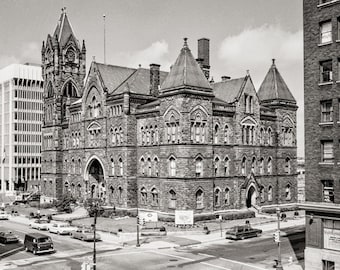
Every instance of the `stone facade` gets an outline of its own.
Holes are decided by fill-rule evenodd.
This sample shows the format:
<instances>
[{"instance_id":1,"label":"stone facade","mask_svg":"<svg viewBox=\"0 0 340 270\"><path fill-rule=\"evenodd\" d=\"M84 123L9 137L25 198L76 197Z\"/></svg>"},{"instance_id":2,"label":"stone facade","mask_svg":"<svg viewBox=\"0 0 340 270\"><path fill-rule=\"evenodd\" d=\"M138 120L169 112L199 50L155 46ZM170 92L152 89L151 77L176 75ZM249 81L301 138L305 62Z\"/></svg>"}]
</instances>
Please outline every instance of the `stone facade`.
<instances>
[{"instance_id":1,"label":"stone facade","mask_svg":"<svg viewBox=\"0 0 340 270\"><path fill-rule=\"evenodd\" d=\"M296 165L296 101L290 96L285 99L265 99L270 79L278 77L282 79L273 63L260 89L256 91L249 74L241 78L214 83L208 81L210 64L208 59L194 59L185 39L184 45L169 74L159 70L159 65L151 64L150 70L141 68L136 69L100 64L92 61L86 82L82 84L85 74L85 42L80 48L69 25L67 15L63 12L54 37L49 36L42 50L43 60L42 66L45 82L45 116L43 135L53 134L54 145L43 144L43 161L42 189L46 196L59 197L66 192L70 192L80 200L89 197L102 198L107 204L122 208L141 208L167 212L172 212L176 209L193 209L196 213L275 204L295 203L297 198ZM200 57L209 55L209 40L203 38L199 41ZM76 56L64 59L71 47ZM50 50L55 56L52 62L47 61ZM273 81L274 85L281 91L281 82ZM289 91L286 86L282 91ZM48 86L52 84L52 92Z\"/></svg>"}]
</instances>

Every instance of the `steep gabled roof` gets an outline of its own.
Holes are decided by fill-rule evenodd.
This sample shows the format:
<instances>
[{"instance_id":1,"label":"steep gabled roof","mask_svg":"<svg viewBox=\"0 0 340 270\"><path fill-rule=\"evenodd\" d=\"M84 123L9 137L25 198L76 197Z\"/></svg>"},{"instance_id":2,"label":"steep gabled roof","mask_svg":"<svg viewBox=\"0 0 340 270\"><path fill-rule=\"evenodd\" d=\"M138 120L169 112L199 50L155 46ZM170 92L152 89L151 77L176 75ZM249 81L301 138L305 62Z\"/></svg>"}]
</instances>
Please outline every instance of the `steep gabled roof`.
<instances>
[{"instance_id":1,"label":"steep gabled roof","mask_svg":"<svg viewBox=\"0 0 340 270\"><path fill-rule=\"evenodd\" d=\"M129 92L139 94L150 95L150 69L139 68L137 69L119 66L110 65L98 63L95 63L96 66L104 85L107 89L109 94L117 94L124 93L128 84ZM160 71L160 83L163 82L168 73L166 72Z\"/></svg>"},{"instance_id":2,"label":"steep gabled roof","mask_svg":"<svg viewBox=\"0 0 340 270\"><path fill-rule=\"evenodd\" d=\"M276 67L275 63L275 59L273 59L273 62L267 74L258 91L258 95L260 99L260 101L271 101L275 100L282 101L288 101L296 104L296 101L282 77Z\"/></svg>"},{"instance_id":3,"label":"steep gabled roof","mask_svg":"<svg viewBox=\"0 0 340 270\"><path fill-rule=\"evenodd\" d=\"M238 99L239 95L243 88L246 82L247 76L243 77L224 81L215 83L212 84L213 91L215 96L216 97L228 103L232 103Z\"/></svg>"},{"instance_id":4,"label":"steep gabled roof","mask_svg":"<svg viewBox=\"0 0 340 270\"><path fill-rule=\"evenodd\" d=\"M61 47L62 47L66 44L70 37L71 36L73 36L75 40L76 40L72 27L68 19L66 12L66 8L64 8L63 7L61 16L59 20L56 28L54 32L53 37L57 39ZM79 42L77 40L77 45L79 46Z\"/></svg>"},{"instance_id":5,"label":"steep gabled roof","mask_svg":"<svg viewBox=\"0 0 340 270\"><path fill-rule=\"evenodd\" d=\"M172 67L169 74L166 78L164 82L161 87L161 91L164 91L186 87L195 88L199 90L211 91L211 87L203 72L194 58L187 44L187 40L185 37L184 41L184 45L180 52L180 53L175 63Z\"/></svg>"}]
</instances>

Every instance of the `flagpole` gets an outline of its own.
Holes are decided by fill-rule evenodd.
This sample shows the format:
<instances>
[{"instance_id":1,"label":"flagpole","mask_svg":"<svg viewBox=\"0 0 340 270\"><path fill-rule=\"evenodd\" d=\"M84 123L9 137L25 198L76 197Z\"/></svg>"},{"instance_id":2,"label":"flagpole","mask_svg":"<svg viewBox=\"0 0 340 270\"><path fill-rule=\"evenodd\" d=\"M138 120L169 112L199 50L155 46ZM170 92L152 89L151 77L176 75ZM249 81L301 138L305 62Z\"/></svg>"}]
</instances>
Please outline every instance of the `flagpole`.
<instances>
[{"instance_id":1,"label":"flagpole","mask_svg":"<svg viewBox=\"0 0 340 270\"><path fill-rule=\"evenodd\" d=\"M106 16L107 15L103 14L103 18L104 34L104 64L106 64L106 29L105 20Z\"/></svg>"}]
</instances>

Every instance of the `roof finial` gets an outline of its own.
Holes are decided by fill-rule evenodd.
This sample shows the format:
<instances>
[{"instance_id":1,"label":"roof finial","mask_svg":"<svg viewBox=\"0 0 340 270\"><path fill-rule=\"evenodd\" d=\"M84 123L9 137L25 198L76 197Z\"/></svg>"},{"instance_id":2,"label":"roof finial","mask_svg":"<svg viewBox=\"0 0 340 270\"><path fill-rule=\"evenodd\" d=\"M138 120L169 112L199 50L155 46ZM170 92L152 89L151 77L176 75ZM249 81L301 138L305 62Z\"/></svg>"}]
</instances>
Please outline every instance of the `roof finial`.
<instances>
[{"instance_id":1,"label":"roof finial","mask_svg":"<svg viewBox=\"0 0 340 270\"><path fill-rule=\"evenodd\" d=\"M186 48L188 47L187 40L189 39L185 37L184 39L184 43L183 47Z\"/></svg>"},{"instance_id":2,"label":"roof finial","mask_svg":"<svg viewBox=\"0 0 340 270\"><path fill-rule=\"evenodd\" d=\"M92 61L95 62L96 61L95 56L92 56Z\"/></svg>"},{"instance_id":3,"label":"roof finial","mask_svg":"<svg viewBox=\"0 0 340 270\"><path fill-rule=\"evenodd\" d=\"M272 65L275 66L275 58L273 58L272 61Z\"/></svg>"},{"instance_id":4,"label":"roof finial","mask_svg":"<svg viewBox=\"0 0 340 270\"><path fill-rule=\"evenodd\" d=\"M246 69L246 75L249 76L250 74L249 68L247 71Z\"/></svg>"},{"instance_id":5,"label":"roof finial","mask_svg":"<svg viewBox=\"0 0 340 270\"><path fill-rule=\"evenodd\" d=\"M141 68L143 66L140 64L138 64L138 67Z\"/></svg>"},{"instance_id":6,"label":"roof finial","mask_svg":"<svg viewBox=\"0 0 340 270\"><path fill-rule=\"evenodd\" d=\"M63 14L66 14L66 7L63 7L61 10Z\"/></svg>"}]
</instances>

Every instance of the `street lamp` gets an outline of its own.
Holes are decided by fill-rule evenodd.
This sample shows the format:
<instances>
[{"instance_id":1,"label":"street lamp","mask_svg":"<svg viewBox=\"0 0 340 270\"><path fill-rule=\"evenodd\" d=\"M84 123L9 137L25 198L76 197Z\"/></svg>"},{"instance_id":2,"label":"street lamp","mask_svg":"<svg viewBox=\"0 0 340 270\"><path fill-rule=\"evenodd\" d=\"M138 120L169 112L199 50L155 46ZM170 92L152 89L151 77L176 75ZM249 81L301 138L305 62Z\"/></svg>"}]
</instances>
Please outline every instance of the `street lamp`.
<instances>
[{"instance_id":1,"label":"street lamp","mask_svg":"<svg viewBox=\"0 0 340 270\"><path fill-rule=\"evenodd\" d=\"M93 270L96 270L96 227L98 212L101 211L101 201L99 200L95 200L97 201L92 201L90 207L90 213L93 213L94 215L94 223L92 224L93 230L93 251Z\"/></svg>"},{"instance_id":2,"label":"street lamp","mask_svg":"<svg viewBox=\"0 0 340 270\"><path fill-rule=\"evenodd\" d=\"M277 216L277 220L278 230L277 229L278 237L278 242L277 240L278 248L278 257L277 262L276 269L280 270L284 270L283 269L281 262L281 255L280 238L280 209L278 206L276 209Z\"/></svg>"}]
</instances>

